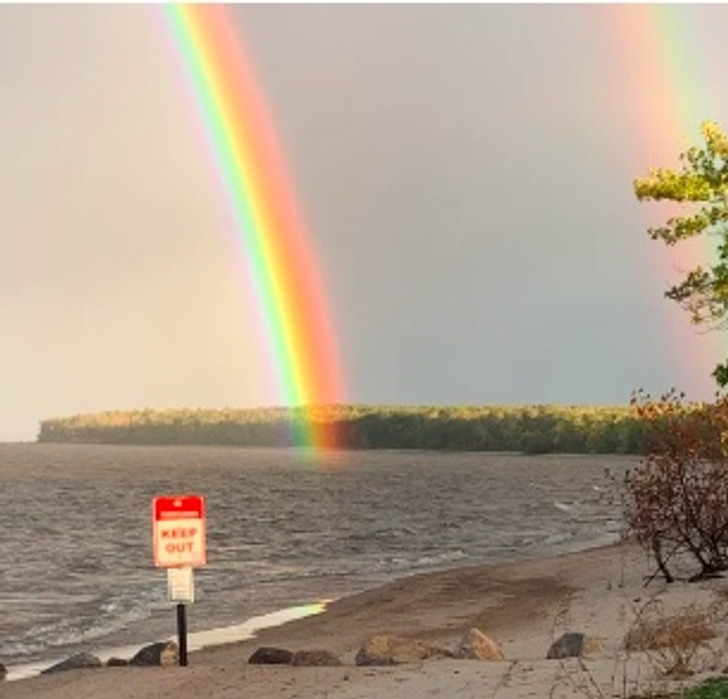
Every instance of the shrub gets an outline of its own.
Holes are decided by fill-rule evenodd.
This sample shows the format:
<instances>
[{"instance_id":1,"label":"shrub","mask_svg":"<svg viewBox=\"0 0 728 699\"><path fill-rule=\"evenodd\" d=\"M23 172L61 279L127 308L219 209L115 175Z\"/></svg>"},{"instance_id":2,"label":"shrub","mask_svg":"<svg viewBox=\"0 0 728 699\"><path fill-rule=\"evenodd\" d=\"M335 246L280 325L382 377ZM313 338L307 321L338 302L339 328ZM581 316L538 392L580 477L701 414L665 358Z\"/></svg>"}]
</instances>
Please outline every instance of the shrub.
<instances>
[{"instance_id":1,"label":"shrub","mask_svg":"<svg viewBox=\"0 0 728 699\"><path fill-rule=\"evenodd\" d=\"M673 556L685 554L700 566L694 577L705 577L726 569L728 561L728 465L723 435L728 433L728 399L718 397L714 403L686 404L683 395L672 390L655 401L641 391L633 396L632 405L638 416L647 426L645 454L638 466L625 475L624 502L624 518L627 532L649 551L666 581L671 582L674 578L668 564Z\"/></svg>"}]
</instances>

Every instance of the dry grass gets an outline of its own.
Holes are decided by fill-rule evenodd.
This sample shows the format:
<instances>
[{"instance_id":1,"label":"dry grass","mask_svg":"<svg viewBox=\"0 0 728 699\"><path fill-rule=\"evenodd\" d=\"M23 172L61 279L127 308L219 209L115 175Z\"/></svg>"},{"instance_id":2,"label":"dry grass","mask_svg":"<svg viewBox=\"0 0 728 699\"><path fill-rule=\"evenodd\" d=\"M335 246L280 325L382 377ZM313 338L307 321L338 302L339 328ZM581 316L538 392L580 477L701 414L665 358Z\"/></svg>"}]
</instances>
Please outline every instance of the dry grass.
<instances>
[{"instance_id":1,"label":"dry grass","mask_svg":"<svg viewBox=\"0 0 728 699\"><path fill-rule=\"evenodd\" d=\"M644 652L655 670L660 676L683 677L702 671L715 664L716 653L711 642L718 636L715 623L717 611L717 607L702 608L694 604L675 611L668 615L659 601L652 599L637 612L635 620L624 639L624 648L629 653Z\"/></svg>"}]
</instances>

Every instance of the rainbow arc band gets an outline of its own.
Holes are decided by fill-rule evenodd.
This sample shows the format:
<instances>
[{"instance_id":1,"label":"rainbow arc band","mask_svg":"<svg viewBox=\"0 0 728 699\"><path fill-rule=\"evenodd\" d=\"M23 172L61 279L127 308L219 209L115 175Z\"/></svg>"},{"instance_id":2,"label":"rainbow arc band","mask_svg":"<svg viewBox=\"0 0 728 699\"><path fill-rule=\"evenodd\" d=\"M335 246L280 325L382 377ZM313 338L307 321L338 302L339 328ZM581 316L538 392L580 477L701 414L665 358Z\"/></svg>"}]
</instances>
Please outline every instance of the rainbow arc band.
<instances>
[{"instance_id":1,"label":"rainbow arc band","mask_svg":"<svg viewBox=\"0 0 728 699\"><path fill-rule=\"evenodd\" d=\"M300 216L269 115L227 5L166 5L163 10L191 89L214 167L221 183L237 245L251 281L251 298L264 333L270 373L277 383L277 392L284 406L301 407L301 420L293 420L295 445L321 448L337 446L337 432L325 418L325 406L342 403L342 381L336 337L310 238Z\"/></svg>"}]
</instances>

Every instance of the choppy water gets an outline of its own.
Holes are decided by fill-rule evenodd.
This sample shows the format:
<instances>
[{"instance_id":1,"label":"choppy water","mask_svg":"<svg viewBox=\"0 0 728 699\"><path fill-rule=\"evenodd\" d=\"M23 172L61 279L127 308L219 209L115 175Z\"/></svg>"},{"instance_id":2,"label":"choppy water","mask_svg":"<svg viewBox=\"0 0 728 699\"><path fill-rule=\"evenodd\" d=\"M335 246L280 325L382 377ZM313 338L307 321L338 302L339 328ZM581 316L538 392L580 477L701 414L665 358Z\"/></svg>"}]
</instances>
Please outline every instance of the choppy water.
<instances>
[{"instance_id":1,"label":"choppy water","mask_svg":"<svg viewBox=\"0 0 728 699\"><path fill-rule=\"evenodd\" d=\"M0 661L8 665L65 657L73 652L144 643L174 634L174 615L166 596L166 573L153 567L151 544L151 500L157 494L196 492L206 497L208 566L195 572L196 600L188 615L192 631L235 625L253 616L358 591L407 574L440 568L539 555L602 543L615 538L619 528L619 504L610 501L606 468L618 478L634 460L620 457L526 456L474 453L393 452L371 451L328 454L313 458L294 450L258 450L227 448L77 446L0 444Z\"/></svg>"}]
</instances>

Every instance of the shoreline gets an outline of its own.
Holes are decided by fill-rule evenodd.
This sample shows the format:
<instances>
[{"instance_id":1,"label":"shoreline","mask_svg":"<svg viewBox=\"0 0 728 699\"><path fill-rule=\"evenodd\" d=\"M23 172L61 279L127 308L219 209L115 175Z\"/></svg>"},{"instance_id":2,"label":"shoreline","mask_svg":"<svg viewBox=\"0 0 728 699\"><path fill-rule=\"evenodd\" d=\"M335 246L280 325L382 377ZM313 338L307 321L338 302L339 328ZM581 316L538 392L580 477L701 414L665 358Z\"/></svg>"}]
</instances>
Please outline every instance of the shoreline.
<instances>
[{"instance_id":1,"label":"shoreline","mask_svg":"<svg viewBox=\"0 0 728 699\"><path fill-rule=\"evenodd\" d=\"M329 601L325 601L289 607L270 613L254 616L240 623L212 629L196 631L189 631L187 636L188 652L192 654L205 648L238 643L252 639L262 630L283 625L292 621L324 612ZM6 665L7 674L5 678L5 682L15 682L32 678L40 675L42 671L65 659L69 656L60 655L51 659L11 665ZM178 640L176 634L144 642L139 644L91 649L87 651L99 658L104 665L112 658L130 658L144 646L157 641Z\"/></svg>"},{"instance_id":2,"label":"shoreline","mask_svg":"<svg viewBox=\"0 0 728 699\"><path fill-rule=\"evenodd\" d=\"M372 588L365 588L336 599L324 599L288 606L269 612L254 615L240 622L196 631L188 626L188 652L191 656L199 651L256 640L260 633L281 627L297 620L323 613L335 602L369 595L377 590L415 578L452 573L465 569L475 569L522 565L529 562L554 558L618 545L618 540L613 533L608 533L584 546L584 542L564 541L545 554L501 559L487 563L472 563L450 566L444 565L395 577ZM7 672L5 682L14 682L29 679L40 675L42 671L78 652L87 652L99 658L104 666L111 657L129 659L143 647L155 642L171 640L177 642L176 632L121 645L100 645L95 647L91 644L64 654L61 648L58 654L45 659L10 664L5 662ZM171 602L169 607L171 615L175 606ZM175 628L172 622L169 628Z\"/></svg>"},{"instance_id":3,"label":"shoreline","mask_svg":"<svg viewBox=\"0 0 728 699\"><path fill-rule=\"evenodd\" d=\"M259 629L251 639L203 647L190 653L188 667L110 668L73 671L16 680L2 685L2 699L73 699L80 697L192 699L203 694L209 699L233 699L243 690L247 699L326 697L330 699L371 699L384 696L393 699L418 699L433 695L454 699L543 697L601 696L576 693L567 680L586 677L604 690L603 696L613 696L615 678L632 688L667 681L655 673L654 659L640 652L623 657L623 641L639 610L655 599L667 610L722 600L728 606L728 587L725 579L667 585L656 579L646 588L643 579L655 571L645 553L633 543L616 543L562 554L509 562L467 566L412 575L361 593L333 600L322 613ZM388 667L358 667L354 657L365 640L376 634L392 634L450 650L469 627L479 628L502 648L504 661L432 660ZM298 667L287 665L249 665L248 658L260 646L272 646L292 651L324 649L340 657L343 667ZM564 631L583 633L596 641L597 652L580 664L545 659L551 643ZM689 681L695 683L702 675L698 671Z\"/></svg>"}]
</instances>

